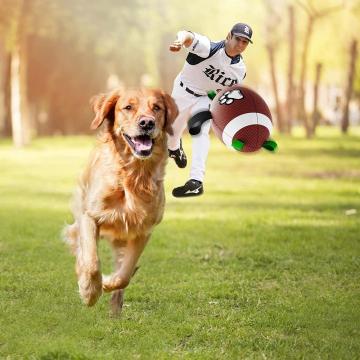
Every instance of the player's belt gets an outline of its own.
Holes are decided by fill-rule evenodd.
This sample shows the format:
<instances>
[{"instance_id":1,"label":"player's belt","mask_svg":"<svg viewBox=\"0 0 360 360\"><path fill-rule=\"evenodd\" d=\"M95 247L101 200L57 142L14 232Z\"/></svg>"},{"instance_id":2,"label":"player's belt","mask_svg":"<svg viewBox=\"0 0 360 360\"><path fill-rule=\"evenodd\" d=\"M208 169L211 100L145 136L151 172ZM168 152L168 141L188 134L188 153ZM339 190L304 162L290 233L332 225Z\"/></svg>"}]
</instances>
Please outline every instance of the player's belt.
<instances>
[{"instance_id":1,"label":"player's belt","mask_svg":"<svg viewBox=\"0 0 360 360\"><path fill-rule=\"evenodd\" d=\"M187 87L185 87L185 91L191 94L196 97L200 97L205 95L201 95L196 93ZM184 87L184 85L182 81L180 81L180 86L183 87Z\"/></svg>"}]
</instances>

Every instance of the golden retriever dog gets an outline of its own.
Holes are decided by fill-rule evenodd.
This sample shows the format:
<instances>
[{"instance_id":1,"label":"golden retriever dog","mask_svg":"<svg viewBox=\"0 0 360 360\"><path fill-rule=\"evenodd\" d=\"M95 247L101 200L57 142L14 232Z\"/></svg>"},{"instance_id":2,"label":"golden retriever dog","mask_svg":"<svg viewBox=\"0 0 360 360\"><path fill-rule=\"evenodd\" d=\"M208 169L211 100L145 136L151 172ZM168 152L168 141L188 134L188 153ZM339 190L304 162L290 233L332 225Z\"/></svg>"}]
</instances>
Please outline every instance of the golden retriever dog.
<instances>
[{"instance_id":1,"label":"golden retriever dog","mask_svg":"<svg viewBox=\"0 0 360 360\"><path fill-rule=\"evenodd\" d=\"M74 198L73 207L74 223L65 227L64 237L76 258L76 271L80 295L86 305L93 306L103 292L113 292L111 300L112 313L116 313L122 309L124 291L135 271L137 262L154 228L162 219L165 202L163 181L168 154L167 149L167 133L172 134L171 126L178 113L174 100L167 94L160 90L139 89L125 91L117 90L110 93L97 95L90 100L96 116L91 125L91 129L97 129L106 118L104 131L99 135L97 144L81 177ZM115 257L115 271L109 275L102 275L97 248L98 237L105 237L110 241Z\"/></svg>"}]
</instances>

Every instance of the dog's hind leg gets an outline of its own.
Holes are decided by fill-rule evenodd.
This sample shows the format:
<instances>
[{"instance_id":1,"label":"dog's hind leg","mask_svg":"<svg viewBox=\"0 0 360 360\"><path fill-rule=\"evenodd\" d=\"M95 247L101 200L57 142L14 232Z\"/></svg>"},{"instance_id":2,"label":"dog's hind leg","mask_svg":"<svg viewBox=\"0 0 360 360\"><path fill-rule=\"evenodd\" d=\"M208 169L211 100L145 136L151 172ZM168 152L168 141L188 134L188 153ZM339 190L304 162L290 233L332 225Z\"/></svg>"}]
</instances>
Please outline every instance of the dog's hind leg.
<instances>
[{"instance_id":1,"label":"dog's hind leg","mask_svg":"<svg viewBox=\"0 0 360 360\"><path fill-rule=\"evenodd\" d=\"M116 316L120 314L121 313L124 301L124 293L125 289L120 289L112 292L112 295L110 301L110 315L112 316ZM113 246L114 255L115 269L116 271L120 269L122 262L124 254L123 249L126 244L127 243L123 242L115 240L112 244Z\"/></svg>"},{"instance_id":2,"label":"dog's hind leg","mask_svg":"<svg viewBox=\"0 0 360 360\"><path fill-rule=\"evenodd\" d=\"M110 301L110 315L112 316L116 316L120 314L121 313L124 302L124 295L125 289L124 289L113 290L112 295ZM115 263L115 267L116 271L119 271L121 267L124 255L124 251L123 247L115 247L114 245ZM134 276L139 267L137 266L134 271L132 275L133 276ZM103 277L106 279L106 276Z\"/></svg>"},{"instance_id":3,"label":"dog's hind leg","mask_svg":"<svg viewBox=\"0 0 360 360\"><path fill-rule=\"evenodd\" d=\"M118 289L120 290L116 290L112 293L110 301L110 315L115 317L121 313L124 301L124 293L125 289Z\"/></svg>"}]
</instances>

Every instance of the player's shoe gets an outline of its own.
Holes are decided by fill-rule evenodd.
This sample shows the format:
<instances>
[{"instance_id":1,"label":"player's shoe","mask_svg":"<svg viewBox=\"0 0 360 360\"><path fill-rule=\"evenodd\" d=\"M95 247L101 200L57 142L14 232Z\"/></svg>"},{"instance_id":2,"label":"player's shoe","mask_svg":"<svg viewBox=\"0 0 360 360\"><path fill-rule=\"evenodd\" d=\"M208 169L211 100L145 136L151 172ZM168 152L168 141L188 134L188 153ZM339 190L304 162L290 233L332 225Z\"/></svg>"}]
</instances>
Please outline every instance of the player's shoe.
<instances>
[{"instance_id":1,"label":"player's shoe","mask_svg":"<svg viewBox=\"0 0 360 360\"><path fill-rule=\"evenodd\" d=\"M173 189L172 193L174 197L189 197L198 196L202 194L203 194L204 190L203 189L203 183L199 181L194 179L191 179L185 183L185 185L178 187Z\"/></svg>"},{"instance_id":2,"label":"player's shoe","mask_svg":"<svg viewBox=\"0 0 360 360\"><path fill-rule=\"evenodd\" d=\"M179 149L173 150L168 149L168 153L170 158L173 158L176 164L179 168L185 168L187 164L187 158L185 153L182 147L182 142L180 139L180 147L178 148Z\"/></svg>"}]
</instances>

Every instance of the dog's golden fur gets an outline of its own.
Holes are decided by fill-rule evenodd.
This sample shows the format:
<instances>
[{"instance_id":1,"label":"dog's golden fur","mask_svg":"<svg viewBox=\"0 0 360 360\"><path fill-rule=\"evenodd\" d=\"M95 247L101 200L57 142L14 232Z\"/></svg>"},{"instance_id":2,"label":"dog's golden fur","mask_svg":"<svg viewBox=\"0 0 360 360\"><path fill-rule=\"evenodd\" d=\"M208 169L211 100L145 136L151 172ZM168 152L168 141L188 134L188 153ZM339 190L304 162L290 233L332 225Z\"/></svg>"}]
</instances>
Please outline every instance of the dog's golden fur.
<instances>
[{"instance_id":1,"label":"dog's golden fur","mask_svg":"<svg viewBox=\"0 0 360 360\"><path fill-rule=\"evenodd\" d=\"M136 268L136 264L154 228L162 219L165 202L163 183L167 153L167 134L172 132L171 125L178 113L175 103L171 97L160 90L137 90L121 91L117 90L107 94L101 94L93 98L91 102L96 115L90 127L96 130L106 118L106 129L99 135L97 144L82 175L74 197L73 211L75 222L65 228L64 235L76 257L76 270L80 294L84 302L89 306L94 305L103 291L113 291L111 304L113 312L117 312L122 306L124 289L128 284ZM110 276L101 275L100 262L97 251L97 242L100 235L106 237L110 240L115 256L115 270Z\"/></svg>"}]
</instances>

